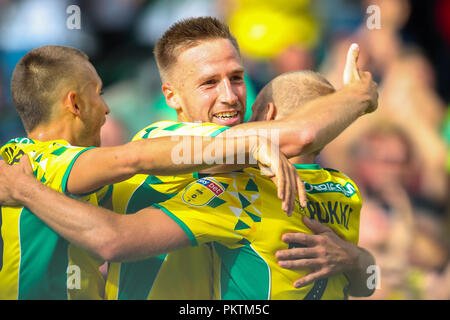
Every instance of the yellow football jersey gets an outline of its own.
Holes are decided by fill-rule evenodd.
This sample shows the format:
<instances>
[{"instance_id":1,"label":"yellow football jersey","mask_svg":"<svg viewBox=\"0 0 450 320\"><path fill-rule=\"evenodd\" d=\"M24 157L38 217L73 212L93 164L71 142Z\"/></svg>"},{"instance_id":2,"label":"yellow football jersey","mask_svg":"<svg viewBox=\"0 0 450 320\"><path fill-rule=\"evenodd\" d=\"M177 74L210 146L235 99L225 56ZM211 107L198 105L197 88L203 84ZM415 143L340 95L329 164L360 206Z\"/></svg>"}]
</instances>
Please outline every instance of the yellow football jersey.
<instances>
[{"instance_id":1,"label":"yellow football jersey","mask_svg":"<svg viewBox=\"0 0 450 320\"><path fill-rule=\"evenodd\" d=\"M84 251L72 245L56 233L25 207L13 207L1 206L0 223L1 230L0 239L0 299L99 299L104 297L104 280L98 269L102 262ZM0 153L5 161L12 165L18 162L21 156L27 155L31 161L35 177L43 183L58 192L65 193L67 181L72 167L77 158L84 152L91 148L75 147L63 140L49 141L43 142L26 138L17 138L11 140L0 149ZM90 203L97 204L96 192L79 198Z\"/></svg>"},{"instance_id":2,"label":"yellow football jersey","mask_svg":"<svg viewBox=\"0 0 450 320\"><path fill-rule=\"evenodd\" d=\"M281 202L276 196L276 187L271 180L261 175L258 169L249 168L242 171L202 178L190 183L183 191L170 199L154 206L161 209L176 221L189 237L193 247L211 242L221 261L220 270L216 270L220 283L220 298L227 299L346 299L347 278L341 274L317 281L307 286L297 289L293 287L294 281L307 274L309 270L297 271L284 269L278 266L275 256L276 251L290 248L280 239L283 234L291 232L313 233L302 223L301 216L306 215L330 227L343 238L357 244L359 233L359 217L362 204L361 196L354 182L343 174L334 170L321 168L316 164L296 166L305 184L308 199L307 208L303 210L297 205L292 217L288 217L281 209Z\"/></svg>"},{"instance_id":3,"label":"yellow football jersey","mask_svg":"<svg viewBox=\"0 0 450 320\"><path fill-rule=\"evenodd\" d=\"M106 299L156 299L160 300L177 299L214 299L214 275L212 271L212 265L216 258L210 245L206 244L200 246L178 250L170 253L139 261L123 263L111 263L108 272L106 287ZM174 196L198 177L197 173L174 176L161 176L137 175L126 181L114 185L112 196L113 210L118 213L131 214L157 203L165 201ZM175 135L190 135L214 137L229 128L210 123L179 123L172 121L160 121L148 126L136 134L133 140L152 138Z\"/></svg>"}]
</instances>

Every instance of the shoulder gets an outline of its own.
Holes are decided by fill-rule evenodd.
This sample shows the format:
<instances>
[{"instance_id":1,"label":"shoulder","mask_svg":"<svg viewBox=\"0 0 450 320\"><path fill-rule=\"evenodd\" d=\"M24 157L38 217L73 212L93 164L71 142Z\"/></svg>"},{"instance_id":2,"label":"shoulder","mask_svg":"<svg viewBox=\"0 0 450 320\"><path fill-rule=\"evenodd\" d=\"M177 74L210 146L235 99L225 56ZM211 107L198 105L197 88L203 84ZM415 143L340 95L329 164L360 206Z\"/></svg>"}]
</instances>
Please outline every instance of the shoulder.
<instances>
[{"instance_id":1,"label":"shoulder","mask_svg":"<svg viewBox=\"0 0 450 320\"><path fill-rule=\"evenodd\" d=\"M197 122L186 122L164 121L160 121L148 126L137 133L133 139L133 141L141 139L145 139L158 137L175 135L182 136L207 136L214 137L221 133L230 127L221 126L213 123Z\"/></svg>"},{"instance_id":2,"label":"shoulder","mask_svg":"<svg viewBox=\"0 0 450 320\"><path fill-rule=\"evenodd\" d=\"M147 126L141 130L133 137L132 141L150 138L150 136L151 132L157 129L160 129L168 127L177 123L178 122L172 121L158 121Z\"/></svg>"}]
</instances>

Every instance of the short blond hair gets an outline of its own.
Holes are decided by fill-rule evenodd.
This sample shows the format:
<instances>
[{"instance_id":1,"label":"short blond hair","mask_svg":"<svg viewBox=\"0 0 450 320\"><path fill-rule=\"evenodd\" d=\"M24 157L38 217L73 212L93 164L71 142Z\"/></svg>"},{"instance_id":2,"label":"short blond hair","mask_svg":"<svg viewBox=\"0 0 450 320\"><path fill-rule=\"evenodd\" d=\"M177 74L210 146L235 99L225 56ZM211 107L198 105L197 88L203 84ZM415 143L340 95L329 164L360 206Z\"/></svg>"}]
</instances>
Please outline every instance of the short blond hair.
<instances>
[{"instance_id":1,"label":"short blond hair","mask_svg":"<svg viewBox=\"0 0 450 320\"><path fill-rule=\"evenodd\" d=\"M316 72L308 70L303 70L285 73L278 76L268 83L260 92L257 97L253 106L253 112L257 113L264 109L270 101L276 106L278 115L277 117L281 118L287 116L294 111L294 109L303 105L310 101L322 96L336 92L334 88L328 80L320 74Z\"/></svg>"}]
</instances>

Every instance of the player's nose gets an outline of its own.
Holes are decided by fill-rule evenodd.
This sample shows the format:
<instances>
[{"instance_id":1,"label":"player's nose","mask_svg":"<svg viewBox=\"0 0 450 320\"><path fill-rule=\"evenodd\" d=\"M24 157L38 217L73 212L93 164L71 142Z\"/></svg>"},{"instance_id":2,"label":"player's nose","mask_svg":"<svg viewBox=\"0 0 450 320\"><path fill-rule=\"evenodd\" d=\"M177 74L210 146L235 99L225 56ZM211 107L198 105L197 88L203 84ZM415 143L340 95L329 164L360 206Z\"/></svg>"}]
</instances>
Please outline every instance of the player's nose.
<instances>
[{"instance_id":1,"label":"player's nose","mask_svg":"<svg viewBox=\"0 0 450 320\"><path fill-rule=\"evenodd\" d=\"M218 87L219 92L220 102L232 105L236 104L238 101L238 97L234 91L233 87L231 83L228 78L224 79L223 79Z\"/></svg>"}]
</instances>

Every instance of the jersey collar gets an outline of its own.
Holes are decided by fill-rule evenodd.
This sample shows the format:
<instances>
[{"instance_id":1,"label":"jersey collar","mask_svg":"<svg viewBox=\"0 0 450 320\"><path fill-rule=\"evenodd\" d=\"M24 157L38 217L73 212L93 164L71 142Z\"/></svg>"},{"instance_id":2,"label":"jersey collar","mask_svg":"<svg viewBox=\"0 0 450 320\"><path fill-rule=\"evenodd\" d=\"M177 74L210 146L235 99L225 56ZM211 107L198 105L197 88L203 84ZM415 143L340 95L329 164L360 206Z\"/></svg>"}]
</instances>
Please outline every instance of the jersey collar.
<instances>
[{"instance_id":1,"label":"jersey collar","mask_svg":"<svg viewBox=\"0 0 450 320\"><path fill-rule=\"evenodd\" d=\"M293 164L296 169L303 169L316 170L320 170L323 168L320 165L316 164Z\"/></svg>"}]
</instances>

